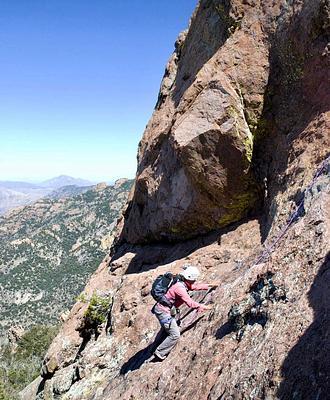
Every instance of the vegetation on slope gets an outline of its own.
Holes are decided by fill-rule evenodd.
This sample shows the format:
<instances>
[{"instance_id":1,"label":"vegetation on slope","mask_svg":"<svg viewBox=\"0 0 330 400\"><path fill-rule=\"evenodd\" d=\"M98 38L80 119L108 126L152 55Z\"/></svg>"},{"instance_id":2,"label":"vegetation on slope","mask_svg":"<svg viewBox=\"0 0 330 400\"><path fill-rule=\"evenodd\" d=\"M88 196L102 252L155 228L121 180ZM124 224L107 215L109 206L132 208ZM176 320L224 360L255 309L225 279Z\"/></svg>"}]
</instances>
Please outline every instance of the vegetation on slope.
<instances>
[{"instance_id":1,"label":"vegetation on slope","mask_svg":"<svg viewBox=\"0 0 330 400\"><path fill-rule=\"evenodd\" d=\"M35 379L39 375L42 360L52 340L56 335L58 331L57 327L51 326L35 325L27 331L17 343L15 347L9 344L7 344L0 348L0 400L16 400L18 392Z\"/></svg>"},{"instance_id":2,"label":"vegetation on slope","mask_svg":"<svg viewBox=\"0 0 330 400\"><path fill-rule=\"evenodd\" d=\"M72 305L76 296L80 293L89 277L96 269L108 250L111 233L133 182L126 180L112 186L100 185L80 195L64 199L43 199L30 206L15 210L0 219L0 310L1 314L0 333L6 330L9 326L17 324L27 327L34 323L55 324L61 312Z\"/></svg>"}]
</instances>

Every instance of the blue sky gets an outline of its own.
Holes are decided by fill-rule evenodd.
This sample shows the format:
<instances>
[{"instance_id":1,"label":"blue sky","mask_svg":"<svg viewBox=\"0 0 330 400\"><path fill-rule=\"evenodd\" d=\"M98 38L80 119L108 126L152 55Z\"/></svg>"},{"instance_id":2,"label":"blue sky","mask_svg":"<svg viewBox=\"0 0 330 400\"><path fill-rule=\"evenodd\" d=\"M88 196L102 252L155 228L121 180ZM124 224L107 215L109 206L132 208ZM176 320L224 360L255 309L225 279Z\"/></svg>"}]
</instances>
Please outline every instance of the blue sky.
<instances>
[{"instance_id":1,"label":"blue sky","mask_svg":"<svg viewBox=\"0 0 330 400\"><path fill-rule=\"evenodd\" d=\"M133 177L135 173L137 146L156 102L159 86L167 60L174 48L174 42L179 32L186 28L198 0L0 0L0 179L38 181L62 174L99 181L104 180L110 181L122 177Z\"/></svg>"}]
</instances>

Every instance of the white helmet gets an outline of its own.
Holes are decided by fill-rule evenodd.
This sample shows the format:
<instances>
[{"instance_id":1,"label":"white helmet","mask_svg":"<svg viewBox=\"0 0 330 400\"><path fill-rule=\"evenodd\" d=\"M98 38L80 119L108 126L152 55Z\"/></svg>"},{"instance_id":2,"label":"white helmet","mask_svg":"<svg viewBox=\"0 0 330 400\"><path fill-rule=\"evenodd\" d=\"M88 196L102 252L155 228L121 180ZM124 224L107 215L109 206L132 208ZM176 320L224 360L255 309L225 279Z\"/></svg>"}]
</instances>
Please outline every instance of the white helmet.
<instances>
[{"instance_id":1,"label":"white helmet","mask_svg":"<svg viewBox=\"0 0 330 400\"><path fill-rule=\"evenodd\" d=\"M183 271L181 272L181 276L182 276L187 280L191 281L195 281L199 278L200 274L200 272L197 267L193 266L188 264L183 266Z\"/></svg>"}]
</instances>

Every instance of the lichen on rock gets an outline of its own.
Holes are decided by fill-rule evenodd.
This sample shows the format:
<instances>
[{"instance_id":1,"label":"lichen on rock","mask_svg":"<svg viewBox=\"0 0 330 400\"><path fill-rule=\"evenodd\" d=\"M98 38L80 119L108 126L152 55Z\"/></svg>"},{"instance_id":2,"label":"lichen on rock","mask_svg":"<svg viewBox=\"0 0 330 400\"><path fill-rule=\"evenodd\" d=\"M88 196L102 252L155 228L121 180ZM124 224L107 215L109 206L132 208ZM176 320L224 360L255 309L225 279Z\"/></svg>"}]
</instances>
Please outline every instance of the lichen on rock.
<instances>
[{"instance_id":1,"label":"lichen on rock","mask_svg":"<svg viewBox=\"0 0 330 400\"><path fill-rule=\"evenodd\" d=\"M256 282L250 287L248 296L237 304L233 304L228 314L228 320L232 325L233 329L236 333L236 339L240 341L247 327L257 323L263 327L266 325L268 318L268 303L278 301L286 301L286 292L284 288L280 286L276 286L273 281L273 275L270 271L260 276L258 276Z\"/></svg>"}]
</instances>

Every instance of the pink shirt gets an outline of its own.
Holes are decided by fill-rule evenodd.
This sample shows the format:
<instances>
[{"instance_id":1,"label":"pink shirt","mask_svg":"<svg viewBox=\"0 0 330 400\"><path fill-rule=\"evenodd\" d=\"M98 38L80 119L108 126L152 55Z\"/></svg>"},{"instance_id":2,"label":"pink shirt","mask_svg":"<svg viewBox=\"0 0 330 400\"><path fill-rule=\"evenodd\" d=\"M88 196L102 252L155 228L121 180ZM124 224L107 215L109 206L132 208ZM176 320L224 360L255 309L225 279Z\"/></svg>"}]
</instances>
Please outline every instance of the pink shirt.
<instances>
[{"instance_id":1,"label":"pink shirt","mask_svg":"<svg viewBox=\"0 0 330 400\"><path fill-rule=\"evenodd\" d=\"M180 307L184 303L189 307L194 309L198 309L202 312L204 305L193 300L189 295L187 291L187 286L189 290L209 290L209 284L201 284L185 282L185 283L180 281L171 286L165 295L166 298L173 303L176 308ZM166 313L170 313L170 308L157 302L157 308Z\"/></svg>"}]
</instances>

